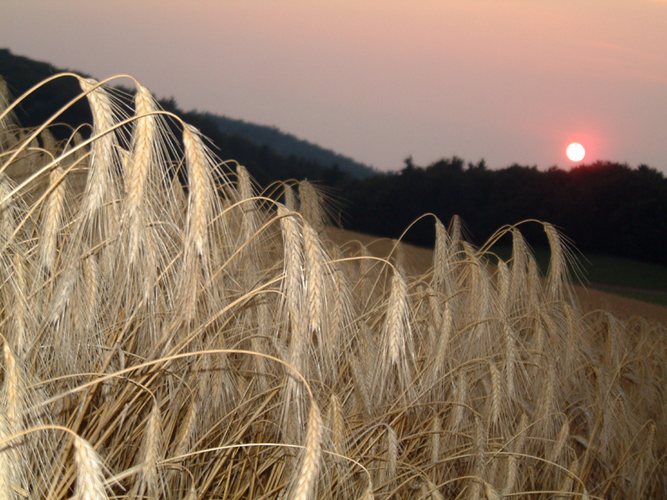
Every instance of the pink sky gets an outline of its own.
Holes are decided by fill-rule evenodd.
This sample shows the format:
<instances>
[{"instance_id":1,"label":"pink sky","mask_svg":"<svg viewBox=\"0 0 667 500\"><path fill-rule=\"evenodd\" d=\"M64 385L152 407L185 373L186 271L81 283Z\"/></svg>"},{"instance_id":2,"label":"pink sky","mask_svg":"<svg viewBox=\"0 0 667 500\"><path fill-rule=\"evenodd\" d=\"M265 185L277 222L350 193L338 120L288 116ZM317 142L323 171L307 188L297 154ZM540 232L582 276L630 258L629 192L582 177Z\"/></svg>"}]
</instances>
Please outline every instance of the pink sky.
<instances>
[{"instance_id":1,"label":"pink sky","mask_svg":"<svg viewBox=\"0 0 667 500\"><path fill-rule=\"evenodd\" d=\"M667 2L655 0L354 0L209 0L188 2L159 0L95 2L79 0L3 0L0 44L19 54L104 77L120 72L132 74L160 96L174 96L184 109L196 108L264 124L269 124L382 169L397 169L408 154L420 165L455 154L473 162L484 158L490 166L499 167L512 163L568 166L563 152L568 140L580 140L589 150L588 160L611 159L636 165L643 162L667 172L667 142L664 130L667 113Z\"/></svg>"}]
</instances>

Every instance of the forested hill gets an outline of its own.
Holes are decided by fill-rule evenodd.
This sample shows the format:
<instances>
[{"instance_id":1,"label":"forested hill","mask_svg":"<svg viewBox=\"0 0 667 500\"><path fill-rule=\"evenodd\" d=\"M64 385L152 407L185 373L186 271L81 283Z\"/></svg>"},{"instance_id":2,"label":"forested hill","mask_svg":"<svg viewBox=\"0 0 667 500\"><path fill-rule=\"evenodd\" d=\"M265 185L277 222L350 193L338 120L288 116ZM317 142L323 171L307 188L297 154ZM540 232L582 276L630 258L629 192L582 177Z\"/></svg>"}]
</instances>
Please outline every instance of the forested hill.
<instances>
[{"instance_id":1,"label":"forested hill","mask_svg":"<svg viewBox=\"0 0 667 500\"><path fill-rule=\"evenodd\" d=\"M373 173L372 169L347 158L273 129L248 123L243 127L222 126L236 121L207 113L184 112L173 99L164 99L159 101L164 108L174 112L199 129L210 139L217 149L216 153L223 159L233 159L246 166L259 183L265 185L277 179L307 178L331 184L338 183L345 176L365 177ZM17 117L21 124L28 127L43 123L56 110L81 92L75 79L63 78L50 83L25 101L16 111ZM10 50L0 48L0 74L6 81L12 94L16 97L37 83L55 74L65 71L47 63L12 54ZM87 102L81 101L60 116L59 121L75 126L90 122L91 118ZM58 135L58 129L53 129L54 134Z\"/></svg>"},{"instance_id":2,"label":"forested hill","mask_svg":"<svg viewBox=\"0 0 667 500\"><path fill-rule=\"evenodd\" d=\"M222 133L243 137L260 146L265 145L280 154L287 156L295 156L311 160L326 166L338 166L340 170L358 178L368 178L377 172L370 167L345 156L282 131L275 127L262 125L218 115L205 113L205 116L213 121Z\"/></svg>"}]
</instances>

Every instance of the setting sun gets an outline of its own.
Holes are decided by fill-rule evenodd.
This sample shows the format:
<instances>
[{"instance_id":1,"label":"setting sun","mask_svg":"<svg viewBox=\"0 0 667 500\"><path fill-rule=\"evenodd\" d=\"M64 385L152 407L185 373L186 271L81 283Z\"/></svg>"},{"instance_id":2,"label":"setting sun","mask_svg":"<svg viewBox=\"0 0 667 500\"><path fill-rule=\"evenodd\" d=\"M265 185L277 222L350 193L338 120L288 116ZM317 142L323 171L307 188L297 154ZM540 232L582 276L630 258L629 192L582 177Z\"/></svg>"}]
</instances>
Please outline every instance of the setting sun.
<instances>
[{"instance_id":1,"label":"setting sun","mask_svg":"<svg viewBox=\"0 0 667 500\"><path fill-rule=\"evenodd\" d=\"M573 162L579 162L583 160L585 156L586 151L583 145L577 142L573 142L568 145L566 149L566 155L569 160Z\"/></svg>"}]
</instances>

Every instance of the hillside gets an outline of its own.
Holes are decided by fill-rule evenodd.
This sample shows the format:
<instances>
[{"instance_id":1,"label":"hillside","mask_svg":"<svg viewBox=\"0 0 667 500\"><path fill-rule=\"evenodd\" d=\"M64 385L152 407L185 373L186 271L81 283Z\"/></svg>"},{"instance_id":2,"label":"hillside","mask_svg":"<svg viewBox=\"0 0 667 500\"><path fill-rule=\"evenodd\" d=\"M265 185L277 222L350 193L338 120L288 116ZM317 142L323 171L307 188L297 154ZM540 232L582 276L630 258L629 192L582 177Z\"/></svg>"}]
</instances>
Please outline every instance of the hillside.
<instances>
[{"instance_id":1,"label":"hillside","mask_svg":"<svg viewBox=\"0 0 667 500\"><path fill-rule=\"evenodd\" d=\"M159 101L163 107L177 114L200 129L213 143L217 153L223 160L232 159L244 165L261 185L265 185L277 179L306 178L332 184L346 176L364 178L374 173L371 169L350 159L269 127L257 125L206 113L184 112L174 99ZM53 112L80 93L77 83L71 79L59 79L34 94L16 110L18 121L27 128L44 122ZM40 81L67 70L49 64L13 54L9 49L0 49L0 74L7 83L11 94L17 96ZM59 121L72 126L77 126L91 121L88 105L84 102L80 102L61 116ZM66 134L66 128L56 128L51 131L62 139ZM109 75L96 75L103 78ZM123 92L132 92L126 88Z\"/></svg>"},{"instance_id":2,"label":"hillside","mask_svg":"<svg viewBox=\"0 0 667 500\"><path fill-rule=\"evenodd\" d=\"M329 167L337 166L340 170L358 178L368 178L376 173L372 168L345 156L282 131L276 127L257 124L224 116L206 113L205 115L213 121L222 133L240 136L259 146L267 146L277 153L286 156L295 156L308 159Z\"/></svg>"}]
</instances>

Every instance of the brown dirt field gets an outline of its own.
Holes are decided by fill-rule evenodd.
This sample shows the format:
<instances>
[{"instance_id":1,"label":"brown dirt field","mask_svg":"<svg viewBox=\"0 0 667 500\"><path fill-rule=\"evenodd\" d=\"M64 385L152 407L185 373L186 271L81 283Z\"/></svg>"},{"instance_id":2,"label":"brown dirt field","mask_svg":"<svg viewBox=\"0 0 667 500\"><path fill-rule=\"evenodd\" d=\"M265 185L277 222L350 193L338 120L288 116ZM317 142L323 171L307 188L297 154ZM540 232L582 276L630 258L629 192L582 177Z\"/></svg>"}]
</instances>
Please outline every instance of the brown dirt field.
<instances>
[{"instance_id":1,"label":"brown dirt field","mask_svg":"<svg viewBox=\"0 0 667 500\"><path fill-rule=\"evenodd\" d=\"M615 316L625 319L634 316L641 316L647 319L667 323L667 307L644 302L597 290L579 285L575 285L574 288L580 304L584 311L591 311L601 309L612 312ZM379 238L361 233L341 229L333 227L327 227L327 236L336 244L345 246L352 245L356 241L365 245L374 256L383 257L388 255L394 244L394 240L386 238ZM430 268L432 261L432 250L402 243L404 254L405 264L408 271L421 274Z\"/></svg>"}]
</instances>

